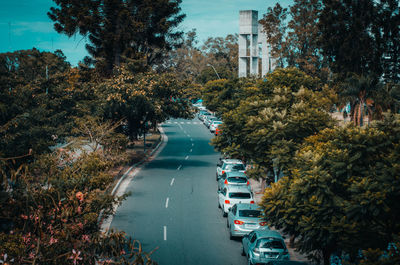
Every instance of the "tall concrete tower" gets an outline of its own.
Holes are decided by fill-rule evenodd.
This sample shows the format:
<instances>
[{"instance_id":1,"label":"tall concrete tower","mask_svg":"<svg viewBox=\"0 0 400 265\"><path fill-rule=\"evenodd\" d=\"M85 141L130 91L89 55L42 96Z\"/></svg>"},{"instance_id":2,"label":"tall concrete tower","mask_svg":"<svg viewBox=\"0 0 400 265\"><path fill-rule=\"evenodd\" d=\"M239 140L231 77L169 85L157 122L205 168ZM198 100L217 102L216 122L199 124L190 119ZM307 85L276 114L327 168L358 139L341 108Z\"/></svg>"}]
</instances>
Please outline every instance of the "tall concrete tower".
<instances>
[{"instance_id":1,"label":"tall concrete tower","mask_svg":"<svg viewBox=\"0 0 400 265\"><path fill-rule=\"evenodd\" d=\"M260 67L262 76L273 70L274 65L269 55L269 49L265 33L263 31L263 27L258 22L258 11L252 10L243 10L239 12L239 74L238 72L239 77L246 77L251 75L260 76Z\"/></svg>"}]
</instances>

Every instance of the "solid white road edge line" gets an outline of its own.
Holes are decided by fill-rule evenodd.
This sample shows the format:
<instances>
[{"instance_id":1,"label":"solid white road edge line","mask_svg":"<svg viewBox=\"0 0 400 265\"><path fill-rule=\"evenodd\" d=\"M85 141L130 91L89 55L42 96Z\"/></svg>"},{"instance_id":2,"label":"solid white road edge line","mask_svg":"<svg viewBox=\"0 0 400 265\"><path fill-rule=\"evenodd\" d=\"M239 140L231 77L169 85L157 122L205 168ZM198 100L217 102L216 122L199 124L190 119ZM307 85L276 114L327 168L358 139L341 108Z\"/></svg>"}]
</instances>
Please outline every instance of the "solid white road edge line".
<instances>
[{"instance_id":1,"label":"solid white road edge line","mask_svg":"<svg viewBox=\"0 0 400 265\"><path fill-rule=\"evenodd\" d=\"M132 166L125 172L116 185L111 193L121 197L125 192L129 184L138 173L139 173L143 166L145 166L147 162L143 160ZM156 158L166 145L168 141L168 137L160 125L158 128L162 136L162 138L160 142L150 154L146 159L150 157ZM108 233L111 224L114 216L115 215L110 215L108 218L104 219L101 225L101 231ZM118 203L113 205L114 214L115 214L118 207Z\"/></svg>"},{"instance_id":2,"label":"solid white road edge line","mask_svg":"<svg viewBox=\"0 0 400 265\"><path fill-rule=\"evenodd\" d=\"M168 240L167 239L167 228L168 227L164 226L164 241Z\"/></svg>"}]
</instances>

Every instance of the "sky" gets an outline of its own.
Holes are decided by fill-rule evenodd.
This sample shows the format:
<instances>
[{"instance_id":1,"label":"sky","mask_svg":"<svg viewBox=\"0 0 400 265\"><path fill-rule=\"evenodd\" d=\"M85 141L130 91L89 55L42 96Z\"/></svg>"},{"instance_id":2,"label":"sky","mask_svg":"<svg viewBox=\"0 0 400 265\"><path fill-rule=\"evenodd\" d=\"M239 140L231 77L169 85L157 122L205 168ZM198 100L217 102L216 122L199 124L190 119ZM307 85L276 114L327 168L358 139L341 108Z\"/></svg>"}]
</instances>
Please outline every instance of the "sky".
<instances>
[{"instance_id":1,"label":"sky","mask_svg":"<svg viewBox=\"0 0 400 265\"><path fill-rule=\"evenodd\" d=\"M47 13L52 6L56 6L52 0L0 0L0 53L36 48L42 51L48 51L53 52L58 49L62 50L71 64L75 65L87 55L85 48L86 40L79 35L74 36L70 38L62 34L57 33L53 28L53 22L48 18ZM200 44L209 37L224 37L229 34L233 34L238 33L239 23L239 10L258 10L260 19L266 11L268 7L273 7L277 1L286 8L292 1L290 0L188 0L183 0L181 5L182 13L186 14L185 20L178 26L178 30L186 32L194 28L196 29L198 38Z\"/></svg>"}]
</instances>

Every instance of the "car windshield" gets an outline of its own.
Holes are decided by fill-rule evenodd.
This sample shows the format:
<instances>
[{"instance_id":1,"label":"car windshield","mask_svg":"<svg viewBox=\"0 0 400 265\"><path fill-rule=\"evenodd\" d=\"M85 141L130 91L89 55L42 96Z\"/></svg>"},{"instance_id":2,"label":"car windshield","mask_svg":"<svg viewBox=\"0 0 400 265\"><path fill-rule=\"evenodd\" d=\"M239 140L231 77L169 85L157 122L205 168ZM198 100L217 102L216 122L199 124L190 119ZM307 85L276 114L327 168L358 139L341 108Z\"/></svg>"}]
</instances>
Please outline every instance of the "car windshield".
<instances>
[{"instance_id":1,"label":"car windshield","mask_svg":"<svg viewBox=\"0 0 400 265\"><path fill-rule=\"evenodd\" d=\"M281 249L285 249L285 246L283 242L279 240L263 239L261 239L257 242L257 246L260 248Z\"/></svg>"},{"instance_id":2,"label":"car windshield","mask_svg":"<svg viewBox=\"0 0 400 265\"><path fill-rule=\"evenodd\" d=\"M247 183L247 178L243 177L228 177L228 182L238 184Z\"/></svg>"},{"instance_id":3,"label":"car windshield","mask_svg":"<svg viewBox=\"0 0 400 265\"><path fill-rule=\"evenodd\" d=\"M226 164L224 168L224 169L228 170L237 171L241 170L245 170L245 168L243 164Z\"/></svg>"},{"instance_id":4,"label":"car windshield","mask_svg":"<svg viewBox=\"0 0 400 265\"><path fill-rule=\"evenodd\" d=\"M238 212L239 217L260 217L261 213L261 211L257 210L239 210L239 214Z\"/></svg>"},{"instance_id":5,"label":"car windshield","mask_svg":"<svg viewBox=\"0 0 400 265\"><path fill-rule=\"evenodd\" d=\"M249 193L234 192L230 192L232 193L229 193L229 198L236 199L234 198L241 199L247 199L251 198L251 194Z\"/></svg>"},{"instance_id":6,"label":"car windshield","mask_svg":"<svg viewBox=\"0 0 400 265\"><path fill-rule=\"evenodd\" d=\"M213 124L216 125L222 124L222 122L220 121L214 121Z\"/></svg>"}]
</instances>

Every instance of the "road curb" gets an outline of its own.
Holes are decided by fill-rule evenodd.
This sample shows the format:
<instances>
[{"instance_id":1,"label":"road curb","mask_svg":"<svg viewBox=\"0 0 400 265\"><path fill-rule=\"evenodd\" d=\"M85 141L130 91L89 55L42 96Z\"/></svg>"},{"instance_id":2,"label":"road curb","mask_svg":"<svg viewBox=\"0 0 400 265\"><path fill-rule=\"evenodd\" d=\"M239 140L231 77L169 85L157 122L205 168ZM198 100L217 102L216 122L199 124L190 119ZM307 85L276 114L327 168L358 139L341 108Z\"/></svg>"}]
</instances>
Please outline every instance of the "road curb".
<instances>
[{"instance_id":1,"label":"road curb","mask_svg":"<svg viewBox=\"0 0 400 265\"><path fill-rule=\"evenodd\" d=\"M127 186L122 187L120 183L127 182L128 185L130 182L142 168L145 165L157 156L162 150L165 146L168 141L168 138L164 132L163 128L160 126L157 127L161 135L161 139L154 149L148 154L140 161L134 164L128 169L125 172L121 177L111 192L112 195L120 194L121 196L125 191ZM102 215L103 211L100 214L98 220L102 232L108 233L113 217L119 205L116 204L113 206L114 214L109 216L109 217L104 219ZM132 172L131 174L132 169L136 169Z\"/></svg>"}]
</instances>

